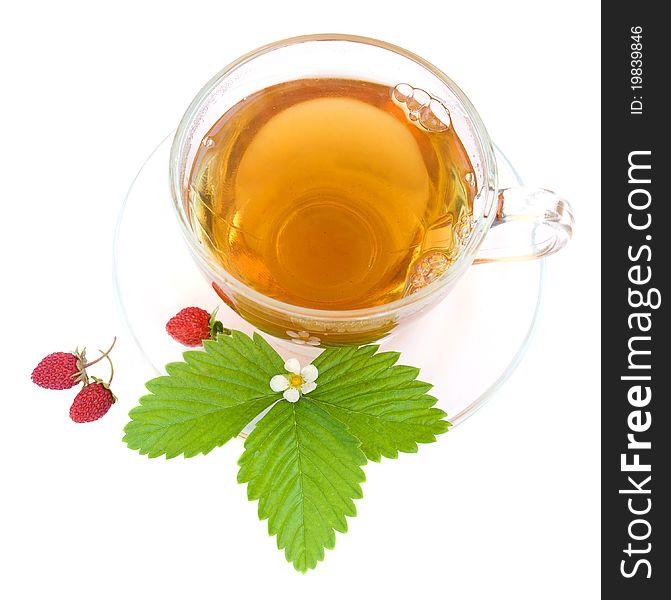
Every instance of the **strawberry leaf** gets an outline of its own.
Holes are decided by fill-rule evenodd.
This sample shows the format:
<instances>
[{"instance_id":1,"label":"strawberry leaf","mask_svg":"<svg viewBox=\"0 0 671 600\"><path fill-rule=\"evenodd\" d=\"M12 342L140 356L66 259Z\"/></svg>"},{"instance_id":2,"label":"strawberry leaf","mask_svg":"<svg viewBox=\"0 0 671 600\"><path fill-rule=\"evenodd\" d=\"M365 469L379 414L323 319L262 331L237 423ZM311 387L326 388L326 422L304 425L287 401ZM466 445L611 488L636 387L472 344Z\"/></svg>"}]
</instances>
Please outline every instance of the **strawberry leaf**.
<instances>
[{"instance_id":1,"label":"strawberry leaf","mask_svg":"<svg viewBox=\"0 0 671 600\"><path fill-rule=\"evenodd\" d=\"M417 380L419 369L397 365L399 353L378 351L378 346L346 347L326 350L313 361L316 388L310 381L291 385L306 392L295 402L284 402L277 386L270 387L270 380L299 366L287 364L263 338L235 331L204 342L202 351L185 351L183 361L166 365L167 375L150 380L146 385L149 393L140 399L140 405L130 411L124 439L128 446L150 457L206 454L235 436L248 424L263 415L246 439L237 480L246 484L249 500L258 500L258 517L268 520L269 534L277 536L277 545L298 571L306 572L324 558L324 549L335 547L335 532L347 532L347 518L356 515L353 499L362 498L363 466L369 460L380 461L382 456L393 458L400 452L417 452L417 444L432 442L449 428L444 412L434 407L436 399L427 393L432 385Z\"/></svg>"},{"instance_id":2,"label":"strawberry leaf","mask_svg":"<svg viewBox=\"0 0 671 600\"><path fill-rule=\"evenodd\" d=\"M370 345L357 348L351 347L327 349L312 362L320 370L316 389L308 395L319 406L346 425L349 431L361 441L361 449L369 460L380 461L381 457L396 458L399 452L417 452L417 443L428 443L436 441L436 435L446 432L450 424L445 420L446 414L435 406L436 398L427 394L432 385L416 380L419 370L413 367L395 365L400 355L394 352L377 352L378 346Z\"/></svg>"},{"instance_id":3,"label":"strawberry leaf","mask_svg":"<svg viewBox=\"0 0 671 600\"><path fill-rule=\"evenodd\" d=\"M258 512L260 519L268 519L269 535L277 535L277 547L285 550L285 557L301 572L314 568L324 557L324 548L333 549L335 542L335 531L347 532L346 516L355 516L356 512L353 499L363 497L360 484L365 478L361 466L367 462L359 447L359 441L348 432L341 422L331 416L305 397L296 403L278 402L258 424L245 441L245 451L239 461L238 482L248 483L247 492L250 500L259 499Z\"/></svg>"},{"instance_id":4,"label":"strawberry leaf","mask_svg":"<svg viewBox=\"0 0 671 600\"><path fill-rule=\"evenodd\" d=\"M184 453L187 458L201 453L206 454L238 434L251 421L280 397L269 388L269 378L282 370L283 360L259 335L252 339L240 332L234 331L231 336L219 336L217 340L204 341L204 351L189 351L184 353L184 362L172 363L166 366L167 375L150 380L145 386L151 393L140 398L140 405L129 412L131 420L125 427L123 440L131 448L153 457L164 455L169 459Z\"/></svg>"}]
</instances>

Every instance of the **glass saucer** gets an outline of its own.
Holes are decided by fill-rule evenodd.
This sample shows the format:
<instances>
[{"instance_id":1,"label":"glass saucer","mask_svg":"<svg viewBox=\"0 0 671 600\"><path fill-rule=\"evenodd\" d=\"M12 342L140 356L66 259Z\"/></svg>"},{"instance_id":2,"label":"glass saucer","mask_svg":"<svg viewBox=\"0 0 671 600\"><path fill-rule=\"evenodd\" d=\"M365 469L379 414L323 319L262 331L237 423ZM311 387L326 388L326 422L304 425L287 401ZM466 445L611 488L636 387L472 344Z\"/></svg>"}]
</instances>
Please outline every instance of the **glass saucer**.
<instances>
[{"instance_id":1,"label":"glass saucer","mask_svg":"<svg viewBox=\"0 0 671 600\"><path fill-rule=\"evenodd\" d=\"M453 424L462 422L488 401L508 378L522 359L534 330L541 304L545 269L544 260L476 265L470 268L450 295L433 310L406 330L384 341L381 348L402 352L400 363L421 367L420 378L435 385L432 393ZM169 155L173 134L169 134L148 157L132 183L120 212L115 233L113 270L116 296L125 323L141 354L148 364L147 379L163 372L163 364L181 359L184 349L164 332L166 321L184 306L198 306L210 310L219 305L218 319L227 327L251 333L254 329L223 303L201 275L184 243L172 206L168 178ZM320 349L266 337L284 358L295 356L305 362L316 356ZM501 188L522 184L521 179L498 147L496 151ZM496 298L497 310L491 310L491 298Z\"/></svg>"}]
</instances>

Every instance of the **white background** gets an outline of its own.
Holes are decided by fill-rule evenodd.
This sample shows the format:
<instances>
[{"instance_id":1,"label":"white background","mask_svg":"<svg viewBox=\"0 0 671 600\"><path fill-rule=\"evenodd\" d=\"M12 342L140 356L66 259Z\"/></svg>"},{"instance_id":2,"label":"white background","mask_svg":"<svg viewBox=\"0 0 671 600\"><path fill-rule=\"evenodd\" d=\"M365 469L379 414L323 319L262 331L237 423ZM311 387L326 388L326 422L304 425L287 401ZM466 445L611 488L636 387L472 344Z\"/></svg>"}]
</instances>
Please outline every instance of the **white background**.
<instances>
[{"instance_id":1,"label":"white background","mask_svg":"<svg viewBox=\"0 0 671 600\"><path fill-rule=\"evenodd\" d=\"M2 281L2 425L0 437L0 597L14 600L41 598L198 598L338 598L591 599L599 594L599 185L599 3L595 1L534 2L371 2L340 0L336 2L118 1L105 5L95 2L16 2L4 5L0 20L2 201L5 207L1 239ZM428 58L455 79L477 107L493 138L503 147L527 182L554 189L572 201L578 222L572 244L548 262L547 299L538 332L521 367L482 412L418 454L369 467L359 515L316 571L301 577L284 560L235 478L240 445L237 440L203 458L147 461L120 443L122 428L148 374L117 316L110 275L113 226L127 187L146 155L176 124L192 96L210 76L235 57L266 42L292 35L325 31L362 34L394 42ZM81 345L100 348L117 332L121 336L116 351L118 403L100 423L76 426L68 419L69 393L40 391L28 381L33 366L44 354Z\"/></svg>"}]
</instances>

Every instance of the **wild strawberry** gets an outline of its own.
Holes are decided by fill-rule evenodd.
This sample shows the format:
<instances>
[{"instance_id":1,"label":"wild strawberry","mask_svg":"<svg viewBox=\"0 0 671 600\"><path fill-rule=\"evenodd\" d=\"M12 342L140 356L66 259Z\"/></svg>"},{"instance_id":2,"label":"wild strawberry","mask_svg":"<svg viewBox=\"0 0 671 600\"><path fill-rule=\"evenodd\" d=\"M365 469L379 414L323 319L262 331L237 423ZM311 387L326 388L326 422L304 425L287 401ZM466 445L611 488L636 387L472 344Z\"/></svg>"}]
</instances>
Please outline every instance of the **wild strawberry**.
<instances>
[{"instance_id":1,"label":"wild strawberry","mask_svg":"<svg viewBox=\"0 0 671 600\"><path fill-rule=\"evenodd\" d=\"M106 414L116 399L111 390L108 383L104 383L101 381L96 381L83 387L76 396L70 410L70 416L73 421L77 423L91 422L99 419Z\"/></svg>"},{"instance_id":2,"label":"wild strawberry","mask_svg":"<svg viewBox=\"0 0 671 600\"><path fill-rule=\"evenodd\" d=\"M82 365L83 361L83 354L70 353L64 352L55 352L43 358L31 374L31 380L37 385L46 389L59 390L68 389L76 385L85 379L85 372Z\"/></svg>"},{"instance_id":3,"label":"wild strawberry","mask_svg":"<svg viewBox=\"0 0 671 600\"><path fill-rule=\"evenodd\" d=\"M46 389L59 390L69 389L81 382L88 384L86 369L108 355L116 341L115 337L110 348L95 360L89 363L86 362L86 349L76 350L72 353L62 352L55 352L43 358L31 374L31 380L37 385Z\"/></svg>"},{"instance_id":4,"label":"wild strawberry","mask_svg":"<svg viewBox=\"0 0 671 600\"><path fill-rule=\"evenodd\" d=\"M223 327L222 323L215 319L217 308L211 314L203 309L196 307L188 307L183 309L170 319L166 325L166 331L171 337L183 345L193 347L201 345L204 340L215 339L219 333L230 334L230 330Z\"/></svg>"}]
</instances>

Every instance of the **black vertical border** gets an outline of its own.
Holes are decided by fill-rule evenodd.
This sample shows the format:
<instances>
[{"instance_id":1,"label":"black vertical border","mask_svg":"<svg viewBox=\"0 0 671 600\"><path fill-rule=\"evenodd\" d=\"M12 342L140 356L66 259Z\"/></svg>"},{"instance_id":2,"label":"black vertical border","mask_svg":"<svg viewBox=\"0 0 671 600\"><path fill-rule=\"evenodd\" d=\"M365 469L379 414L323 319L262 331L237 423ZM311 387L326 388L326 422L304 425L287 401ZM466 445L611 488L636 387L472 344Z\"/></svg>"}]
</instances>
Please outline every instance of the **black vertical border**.
<instances>
[{"instance_id":1,"label":"black vertical border","mask_svg":"<svg viewBox=\"0 0 671 600\"><path fill-rule=\"evenodd\" d=\"M640 0L628 3L602 2L602 432L602 557L601 566L602 598L641 600L671 598L671 539L668 514L671 510L671 427L668 380L671 369L667 308L671 300L667 284L671 267L671 223L669 219L671 161L670 154L671 71L671 28L662 14L665 3ZM642 27L643 90L631 90L632 48L632 27ZM633 161L650 164L650 184L631 183L628 173L630 152L651 151L651 155L638 154ZM653 288L660 290L661 306L656 309L630 306L630 289L645 293ZM632 385L650 386L650 402L645 406L632 406L627 395ZM653 198L647 210L631 210L628 194L644 187ZM630 464L638 453L641 464L650 464L650 472L622 471L622 453ZM627 449L629 433L638 440L651 442L651 449ZM652 339L633 341L634 347L652 353L630 356L631 337L648 335ZM650 214L650 227L637 231L629 224L629 215L638 226L646 222ZM649 266L652 277L648 284L632 284L629 278L646 279ZM632 100L642 100L642 114L632 114ZM630 369L630 357L640 365L647 361L651 369ZM624 376L650 375L650 381L622 380ZM634 203L645 204L646 192L635 192ZM642 334L637 325L652 322L651 331ZM629 493L636 488L627 478L631 476L645 492ZM632 171L633 179L646 179L644 170ZM643 428L649 418L650 426L646 431L633 432L631 426ZM650 319L633 317L635 313L650 313Z\"/></svg>"}]
</instances>

